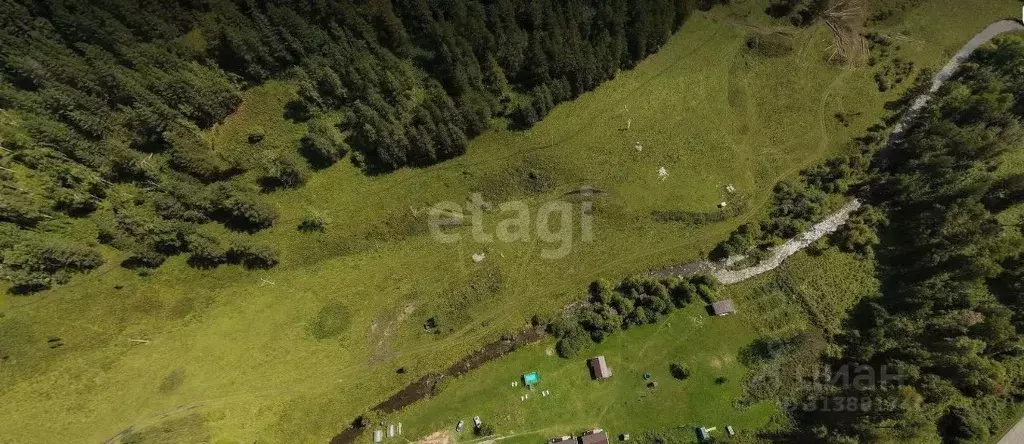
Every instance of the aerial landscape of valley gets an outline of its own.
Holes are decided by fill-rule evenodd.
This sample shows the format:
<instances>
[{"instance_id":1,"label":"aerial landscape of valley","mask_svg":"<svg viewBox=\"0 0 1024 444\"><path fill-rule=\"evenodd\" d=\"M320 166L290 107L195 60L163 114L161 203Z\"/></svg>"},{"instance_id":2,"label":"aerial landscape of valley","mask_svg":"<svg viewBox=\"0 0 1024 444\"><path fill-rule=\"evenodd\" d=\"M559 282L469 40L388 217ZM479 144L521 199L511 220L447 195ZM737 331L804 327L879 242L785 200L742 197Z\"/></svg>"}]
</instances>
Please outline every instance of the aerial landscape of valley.
<instances>
[{"instance_id":1,"label":"aerial landscape of valley","mask_svg":"<svg viewBox=\"0 0 1024 444\"><path fill-rule=\"evenodd\" d=\"M1024 443L1024 2L1015 0L194 0L0 0L0 443L423 443Z\"/></svg>"}]
</instances>

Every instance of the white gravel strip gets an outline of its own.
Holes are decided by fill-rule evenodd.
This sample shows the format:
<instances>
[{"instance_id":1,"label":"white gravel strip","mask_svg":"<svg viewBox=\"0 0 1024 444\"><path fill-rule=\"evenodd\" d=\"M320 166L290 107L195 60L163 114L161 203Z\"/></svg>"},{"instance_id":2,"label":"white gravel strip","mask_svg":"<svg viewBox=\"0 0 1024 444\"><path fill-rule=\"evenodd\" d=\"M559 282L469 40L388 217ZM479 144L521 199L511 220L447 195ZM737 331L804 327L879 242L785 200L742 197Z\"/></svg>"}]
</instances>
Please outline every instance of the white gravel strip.
<instances>
[{"instance_id":1,"label":"white gravel strip","mask_svg":"<svg viewBox=\"0 0 1024 444\"><path fill-rule=\"evenodd\" d=\"M860 208L861 204L859 200L853 199L839 210L807 231L787 241L783 244L775 247L771 251L771 255L754 266L738 270L732 270L719 266L713 267L711 275L724 284L730 284L737 283L772 270L781 265L788 257L805 248L824 236L834 232L840 227L845 224L852 212ZM727 262L734 262L731 257Z\"/></svg>"}]
</instances>

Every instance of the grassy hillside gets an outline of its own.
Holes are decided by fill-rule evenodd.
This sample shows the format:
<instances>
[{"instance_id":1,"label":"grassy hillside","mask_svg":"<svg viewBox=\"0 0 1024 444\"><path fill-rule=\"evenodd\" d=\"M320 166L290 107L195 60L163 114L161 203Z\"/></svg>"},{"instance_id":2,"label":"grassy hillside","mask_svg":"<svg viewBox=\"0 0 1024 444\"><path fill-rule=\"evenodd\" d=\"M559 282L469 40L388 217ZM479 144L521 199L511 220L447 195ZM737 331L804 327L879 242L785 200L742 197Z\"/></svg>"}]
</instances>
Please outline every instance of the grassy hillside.
<instances>
[{"instance_id":1,"label":"grassy hillside","mask_svg":"<svg viewBox=\"0 0 1024 444\"><path fill-rule=\"evenodd\" d=\"M248 272L233 266L204 271L191 269L180 256L144 277L120 267L112 249L104 267L63 287L28 297L0 296L0 369L0 442L97 442L127 430L163 425L143 433L150 441L323 442L363 411L427 371L445 366L487 341L523 326L534 313L552 313L582 297L590 281L698 259L731 230L763 209L774 183L839 150L883 114L882 105L898 93L877 94L871 68L847 69L827 62L831 37L825 25L796 30L768 20L762 13L765 2L747 1L696 16L655 55L580 99L561 105L529 132L494 130L473 140L466 155L435 166L370 177L346 161L313 175L305 187L266 195L283 217L275 227L250 237L280 249L281 266L271 271ZM596 201L595 242L574 242L570 254L558 260L540 259L539 252L553 246L543 241L477 244L466 234L460 242L444 245L431 238L415 212L442 200L463 203L476 191L489 201L524 200L533 208L587 184L608 192ZM1018 10L1016 1L926 2L892 30L908 34L907 56L922 66L938 64L950 50L989 22ZM301 134L280 117L288 85L271 84L249 90L238 114L207 134L218 149L232 149L254 121L269 133L261 150L294 144ZM742 214L719 223L697 226L654 221L654 210L714 212L727 184L734 184L746 205ZM776 25L793 35L794 52L779 58L764 58L747 51L746 38ZM706 353L684 341L669 348L651 347L652 372L665 372L664 361L678 355L709 366ZM725 357L754 336L736 317L708 327L730 338L713 350ZM569 391L581 366L552 358L544 368ZM325 233L301 233L295 229L302 216L316 214L329 221ZM519 369L492 365L473 378L501 377L502 388ZM767 413L760 407L736 417L736 424L757 424ZM693 394L693 399L723 402L714 386ZM423 332L425 319L441 319L440 334ZM731 364L722 368L733 382L740 379L744 369ZM854 116L848 128L832 117L841 110ZM631 396L641 394L630 383L611 388ZM607 353L627 353L625 342L611 342ZM543 358L544 343L518 359ZM485 262L476 265L469 256L486 251ZM661 338L655 327L636 333ZM709 412L729 412L728 406L716 404ZM493 226L500 214L488 213L487 224ZM660 166L670 173L664 181L657 177Z\"/></svg>"}]
</instances>

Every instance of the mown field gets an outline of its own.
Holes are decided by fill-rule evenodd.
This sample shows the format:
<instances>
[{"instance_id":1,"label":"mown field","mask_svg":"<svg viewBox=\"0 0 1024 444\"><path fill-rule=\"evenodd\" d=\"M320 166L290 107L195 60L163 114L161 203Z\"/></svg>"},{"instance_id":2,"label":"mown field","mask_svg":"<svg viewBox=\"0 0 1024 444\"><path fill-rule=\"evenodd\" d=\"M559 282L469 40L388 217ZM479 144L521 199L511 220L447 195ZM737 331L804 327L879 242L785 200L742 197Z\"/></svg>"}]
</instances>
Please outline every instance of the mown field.
<instances>
[{"instance_id":1,"label":"mown field","mask_svg":"<svg viewBox=\"0 0 1024 444\"><path fill-rule=\"evenodd\" d=\"M346 161L314 175L304 188L265 195L283 215L276 227L252 236L281 250L281 265L272 271L249 272L233 266L203 271L190 268L180 256L145 276L117 266L122 258L107 248L107 265L56 290L25 297L0 296L0 350L8 357L0 367L0 442L94 442L133 435L136 442L325 442L359 414L424 373L446 366L489 340L522 327L534 313L553 313L584 295L588 282L605 276L614 278L699 258L731 230L764 209L772 184L836 152L878 119L897 92L878 94L869 68L850 69L828 63L831 35L823 24L799 31L769 20L761 12L767 2L750 0L696 15L659 53L595 91L559 107L529 132L493 131L474 139L466 156L431 167L369 177ZM770 412L765 406L736 414L729 403L745 370L725 359L761 332L738 317L705 324L706 332L695 330L693 308L675 315L669 324L636 330L652 346L636 350L625 333L600 347L620 360L649 360L664 392L689 396L694 417L671 421L709 421L721 414L743 427L761 424ZM467 233L459 243L443 244L430 237L418 211L440 201L465 202L474 191L492 203L521 199L534 209L586 184L608 192L596 201L595 241L580 243L578 230L569 255L557 260L540 259L540 251L553 246L533 236L528 242L476 244ZM906 56L922 65L937 65L985 24L1019 11L1019 3L1009 1L925 2L890 29L907 35ZM291 149L302 134L280 117L288 84L270 84L247 91L242 110L209 133L217 149L242 149L244 129L258 123L269 133L260 150ZM556 396L591 387L575 375L586 368L579 363L546 358L546 343L511 357L548 373ZM655 209L713 213L721 200L746 204L744 212L723 222L699 226L657 222L650 215ZM795 51L780 58L764 58L748 52L745 43L751 33L777 28L793 34ZM619 363L620 377L606 388L622 396L607 413L624 412L626 397L657 409L669 396L647 396L629 375L648 365L638 361L634 370ZM668 384L665 361L689 358L699 370L689 382ZM822 323L835 323L833 295L826 286L810 292ZM521 369L492 364L466 381L493 378L503 390ZM306 214L319 214L329 222L325 233L303 234L294 228ZM441 408L435 416L409 420L410 431L426 431L451 419ZM558 416L552 424L532 423L534 415L508 427L580 425L580 417ZM721 387L707 385L714 355L731 382ZM639 426L669 426L668 411ZM833 117L839 110L853 114L850 126L840 125ZM428 317L441 321L436 334L423 331ZM742 197L729 197L723 187L732 183ZM721 334L726 340L697 339L707 332ZM470 255L485 251L485 262L475 265ZM490 228L501 215L490 212L485 223ZM670 176L660 181L658 168L665 167ZM456 397L465 392L451 389L442 396ZM51 349L50 338L64 345Z\"/></svg>"}]
</instances>

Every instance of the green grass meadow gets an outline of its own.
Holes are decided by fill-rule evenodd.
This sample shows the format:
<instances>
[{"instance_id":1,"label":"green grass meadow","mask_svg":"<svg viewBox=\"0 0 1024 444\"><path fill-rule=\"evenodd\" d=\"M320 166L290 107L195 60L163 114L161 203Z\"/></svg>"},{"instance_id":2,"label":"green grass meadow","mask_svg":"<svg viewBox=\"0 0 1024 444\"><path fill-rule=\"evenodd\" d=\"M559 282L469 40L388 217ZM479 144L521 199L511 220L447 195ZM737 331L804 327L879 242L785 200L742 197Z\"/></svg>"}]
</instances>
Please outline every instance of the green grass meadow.
<instances>
[{"instance_id":1,"label":"green grass meadow","mask_svg":"<svg viewBox=\"0 0 1024 444\"><path fill-rule=\"evenodd\" d=\"M525 326L532 314L554 313L585 296L587 283L699 259L737 226L765 211L773 184L840 150L883 115L883 104L899 92L877 93L870 68L846 68L827 62L832 38L824 24L794 31L795 52L769 60L749 54L744 43L752 31L780 25L762 14L767 1L737 0L731 5L696 14L658 53L594 91L561 106L528 132L493 130L473 140L466 155L434 166L369 177L346 160L313 175L304 187L264 195L283 215L274 227L251 237L280 249L281 265L270 271L248 271L232 266L196 271L177 256L147 276L119 267L120 254L100 245L108 263L62 287L31 296L0 296L0 368L0 443L97 442L133 434L135 442L325 442L358 415L425 373L441 369L486 343ZM457 416L487 415L503 433L526 433L524 440L598 423L615 432L698 423L731 424L744 431L764 424L774 407L732 408L746 370L735 359L737 351L759 335L795 331L810 325L834 325L853 298L847 288L870 289L871 280L853 259L830 251L821 257L797 256L783 270L798 296L776 283L775 273L723 290L745 307L764 306L729 318L706 319L697 305L675 314L667 322L617 335L592 350L609 356L617 376L603 383L587 381L585 364L547 356L548 342L527 348L455 381L438 397L403 412L407 438L449 426ZM532 236L528 242L477 243L464 226L460 242L440 243L429 235L420 210L442 201L464 203L476 191L492 203L521 199L533 210L587 184L607 192L595 201L594 242L581 242L577 230L569 255L552 261L539 256L554 245ZM1020 12L1013 0L948 2L928 0L892 28L914 39L905 56L922 66L943 64L948 52L990 22ZM272 153L291 155L304 129L280 116L292 88L282 81L247 90L241 110L208 134L216 149L255 160ZM652 210L712 212L726 199L744 200L745 211L723 222L694 226L654 221ZM510 384L524 370L538 370L553 396L521 402ZM329 222L325 233L300 233L295 227L306 214L319 214ZM666 364L676 359L691 364L695 374L685 382L671 381ZM243 141L255 124L268 135L256 148ZM638 375L649 370L660 383L656 392L643 387ZM832 117L839 111L858 113L847 128ZM424 332L423 322L432 316L440 321L440 334ZM487 214L485 226L494 227L502 213ZM726 195L727 184L734 184L742 198ZM470 259L478 251L488 254L480 265ZM50 349L47 339L56 337L65 345ZM721 373L729 380L722 386L710 382ZM665 167L670 176L659 180L658 168Z\"/></svg>"},{"instance_id":2,"label":"green grass meadow","mask_svg":"<svg viewBox=\"0 0 1024 444\"><path fill-rule=\"evenodd\" d=\"M767 401L740 408L749 369L740 361L741 351L759 337L785 338L808 328L837 328L845 313L860 297L874 293L877 287L871 262L831 249L818 256L799 253L776 271L736 285L721 288L717 297L734 299L739 311L732 316L710 317L700 302L675 312L661 322L618 333L573 359L563 359L556 356L552 340L525 347L468 375L448 382L438 396L376 421L403 424L403 435L396 443L429 435L437 431L448 431L456 441L478 441L469 427L457 434L454 426L460 419L471 425L472 416L478 415L494 429L503 442L537 442L598 427L614 435L654 431L697 442L692 428L733 426L740 435L751 436L756 429L766 426L774 414L781 413L777 405ZM609 380L592 381L585 359L599 355L605 356L614 374ZM510 385L530 370L540 372L541 381L534 390ZM686 380L673 379L668 369L671 363L681 363L692 372ZM642 377L649 372L658 387L650 388ZM723 384L715 381L721 376L727 379ZM545 389L552 393L548 396L540 396Z\"/></svg>"}]
</instances>

